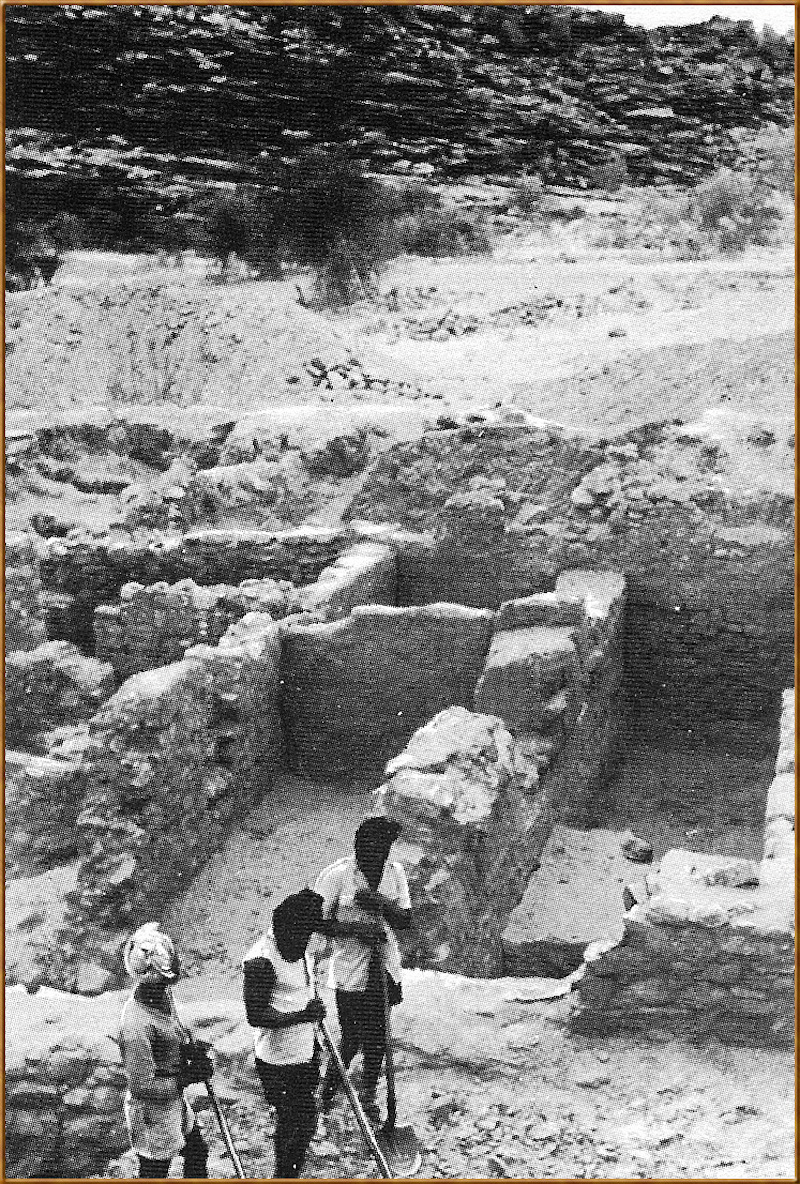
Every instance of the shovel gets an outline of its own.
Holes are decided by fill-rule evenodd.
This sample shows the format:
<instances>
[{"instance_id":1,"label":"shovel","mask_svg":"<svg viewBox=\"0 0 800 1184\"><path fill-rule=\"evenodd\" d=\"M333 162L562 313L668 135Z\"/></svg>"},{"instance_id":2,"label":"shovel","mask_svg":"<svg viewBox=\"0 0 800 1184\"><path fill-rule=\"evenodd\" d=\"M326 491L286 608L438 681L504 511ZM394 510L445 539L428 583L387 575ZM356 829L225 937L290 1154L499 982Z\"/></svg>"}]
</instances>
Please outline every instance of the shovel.
<instances>
[{"instance_id":1,"label":"shovel","mask_svg":"<svg viewBox=\"0 0 800 1184\"><path fill-rule=\"evenodd\" d=\"M210 1080L205 1080L204 1084L213 1110L229 1155L232 1161L237 1178L246 1178L243 1166L233 1143L231 1133L213 1086Z\"/></svg>"},{"instance_id":2,"label":"shovel","mask_svg":"<svg viewBox=\"0 0 800 1184\"><path fill-rule=\"evenodd\" d=\"M420 1169L422 1161L421 1146L412 1126L396 1126L396 1099L394 1066L391 1036L391 1021L385 955L382 945L378 942L374 951L380 977L384 1013L386 1078L387 1082L387 1116L385 1124L377 1133L377 1139L387 1161L391 1166L393 1175L402 1179L410 1178Z\"/></svg>"}]
</instances>

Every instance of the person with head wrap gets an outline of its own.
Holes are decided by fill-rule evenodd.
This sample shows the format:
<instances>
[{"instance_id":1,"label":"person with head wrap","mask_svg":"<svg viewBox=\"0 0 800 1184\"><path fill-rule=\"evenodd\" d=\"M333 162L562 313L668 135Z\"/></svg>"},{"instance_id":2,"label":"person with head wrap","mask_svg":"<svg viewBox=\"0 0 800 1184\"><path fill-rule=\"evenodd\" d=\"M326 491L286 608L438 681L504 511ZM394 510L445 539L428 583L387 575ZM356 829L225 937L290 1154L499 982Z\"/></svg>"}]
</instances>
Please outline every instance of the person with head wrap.
<instances>
[{"instance_id":1,"label":"person with head wrap","mask_svg":"<svg viewBox=\"0 0 800 1184\"><path fill-rule=\"evenodd\" d=\"M140 1178L167 1179L171 1159L178 1154L184 1158L184 1178L207 1178L208 1149L184 1094L186 1085L210 1078L213 1068L207 1056L194 1057L190 1066L184 1051L191 1042L190 1034L179 1022L173 1003L171 986L179 977L180 969L173 942L154 922L142 926L129 938L124 951L125 968L136 984L122 1011L119 1042L128 1088L124 1105L131 1145L139 1160Z\"/></svg>"},{"instance_id":2,"label":"person with head wrap","mask_svg":"<svg viewBox=\"0 0 800 1184\"><path fill-rule=\"evenodd\" d=\"M316 1092L319 1076L319 1056L314 1023L325 1015L324 1004L316 996L312 974L305 957L308 943L314 931L325 927L322 917L322 897L307 889L286 898L273 912L271 929L254 944L244 959L244 1000L248 1023L255 1028L255 1063L267 1102L275 1108L275 1179L288 1179L300 1177L308 1148L317 1126Z\"/></svg>"},{"instance_id":3,"label":"person with head wrap","mask_svg":"<svg viewBox=\"0 0 800 1184\"><path fill-rule=\"evenodd\" d=\"M333 943L332 973L341 1032L341 1056L348 1066L360 1049L363 1055L361 1101L366 1114L375 1125L381 1120L375 1097L385 1051L385 1023L382 986L376 952L377 942L384 942L390 1005L401 1001L401 967L399 947L394 934L411 926L411 903L406 875L401 863L389 859L390 849L402 830L398 822L383 816L367 818L356 830L353 855L340 860L322 871L314 888L324 899L323 911ZM323 1084L322 1101L326 1109L332 1104L340 1081L334 1064L330 1064Z\"/></svg>"}]
</instances>

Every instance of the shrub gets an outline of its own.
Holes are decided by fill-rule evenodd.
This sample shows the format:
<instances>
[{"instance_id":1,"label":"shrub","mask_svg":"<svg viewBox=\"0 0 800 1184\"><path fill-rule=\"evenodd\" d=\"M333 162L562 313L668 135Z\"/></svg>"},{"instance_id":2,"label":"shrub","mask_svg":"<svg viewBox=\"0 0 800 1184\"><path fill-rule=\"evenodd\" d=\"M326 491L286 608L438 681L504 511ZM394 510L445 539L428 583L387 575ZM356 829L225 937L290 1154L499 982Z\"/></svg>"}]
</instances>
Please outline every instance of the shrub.
<instances>
[{"instance_id":1,"label":"shrub","mask_svg":"<svg viewBox=\"0 0 800 1184\"><path fill-rule=\"evenodd\" d=\"M491 254L491 247L485 215L458 210L452 206L443 206L414 215L407 215L396 220L392 233L392 240L395 251L429 257L449 257L470 254Z\"/></svg>"},{"instance_id":2,"label":"shrub","mask_svg":"<svg viewBox=\"0 0 800 1184\"><path fill-rule=\"evenodd\" d=\"M513 197L513 202L516 208L524 215L529 218L535 217L540 213L543 193L543 184L541 178L537 176L526 176L515 186Z\"/></svg>"},{"instance_id":3,"label":"shrub","mask_svg":"<svg viewBox=\"0 0 800 1184\"><path fill-rule=\"evenodd\" d=\"M700 229L716 235L720 249L727 251L740 251L750 244L761 246L768 245L781 213L774 205L770 191L762 182L746 174L723 168L693 190L692 202Z\"/></svg>"},{"instance_id":4,"label":"shrub","mask_svg":"<svg viewBox=\"0 0 800 1184\"><path fill-rule=\"evenodd\" d=\"M275 213L258 193L237 192L220 196L214 196L207 200L204 223L204 235L211 254L218 261L222 278L228 278L235 256L244 261L260 278L274 278L280 276L278 233Z\"/></svg>"},{"instance_id":5,"label":"shrub","mask_svg":"<svg viewBox=\"0 0 800 1184\"><path fill-rule=\"evenodd\" d=\"M46 224L22 221L18 223L10 222L6 229L6 286L9 291L20 291L33 289L42 279L46 285L51 283L56 272L63 262L63 253L57 245Z\"/></svg>"}]
</instances>

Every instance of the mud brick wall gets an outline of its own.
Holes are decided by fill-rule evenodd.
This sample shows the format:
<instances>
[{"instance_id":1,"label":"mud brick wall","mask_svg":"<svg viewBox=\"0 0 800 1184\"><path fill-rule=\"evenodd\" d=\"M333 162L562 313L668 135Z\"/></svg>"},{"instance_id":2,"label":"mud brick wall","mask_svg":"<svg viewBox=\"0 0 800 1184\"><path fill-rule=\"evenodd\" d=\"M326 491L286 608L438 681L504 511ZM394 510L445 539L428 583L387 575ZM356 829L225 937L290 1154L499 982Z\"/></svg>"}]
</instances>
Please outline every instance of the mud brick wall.
<instances>
[{"instance_id":1,"label":"mud brick wall","mask_svg":"<svg viewBox=\"0 0 800 1184\"><path fill-rule=\"evenodd\" d=\"M98 605L115 603L124 585L132 582L147 586L161 581L170 584L190 578L200 585L237 584L249 579L287 580L298 586L314 582L324 568L332 564L351 541L346 531L320 528L315 530L260 531L254 530L196 530L180 538L157 534L145 540L132 536L94 536L77 532L62 539L48 540L41 566L43 588L47 594L56 594L58 609L53 618L59 622L63 638L90 649L93 645L93 614Z\"/></svg>"},{"instance_id":2,"label":"mud brick wall","mask_svg":"<svg viewBox=\"0 0 800 1184\"><path fill-rule=\"evenodd\" d=\"M48 731L57 727L72 726L89 719L114 692L113 671L107 663L84 657L73 645L62 641L49 641L34 649L14 651L7 656L5 684L5 726L6 742L10 747L38 751L46 751Z\"/></svg>"},{"instance_id":3,"label":"mud brick wall","mask_svg":"<svg viewBox=\"0 0 800 1184\"><path fill-rule=\"evenodd\" d=\"M41 596L40 564L36 544L31 537L21 532L12 532L5 537L5 652L34 649L47 639Z\"/></svg>"},{"instance_id":4,"label":"mud brick wall","mask_svg":"<svg viewBox=\"0 0 800 1184\"><path fill-rule=\"evenodd\" d=\"M443 708L454 704L471 707L475 685L482 669L491 634L493 613L451 604L435 604L424 607L357 606L346 619L318 625L285 627L283 631L282 708L290 765L298 773L322 779L359 774L380 766L399 750L413 731Z\"/></svg>"},{"instance_id":5,"label":"mud brick wall","mask_svg":"<svg viewBox=\"0 0 800 1184\"><path fill-rule=\"evenodd\" d=\"M53 759L26 753L5 751L5 835L7 876L29 877L77 855L76 823L81 804L77 783L78 765L74 762Z\"/></svg>"},{"instance_id":6,"label":"mud brick wall","mask_svg":"<svg viewBox=\"0 0 800 1184\"><path fill-rule=\"evenodd\" d=\"M403 752L387 764L386 780L376 794L378 807L402 823L403 833L396 850L407 871L417 921L404 944L407 963L479 977L492 977L503 973L502 934L511 911L519 903L553 826L553 802L539 781L536 764L498 718L451 706L416 732Z\"/></svg>"},{"instance_id":7,"label":"mud brick wall","mask_svg":"<svg viewBox=\"0 0 800 1184\"><path fill-rule=\"evenodd\" d=\"M739 723L776 724L779 704L775 689L791 676L792 639L785 636L783 644L775 645L777 623L765 611L760 616L751 612L737 619L734 607L699 608L678 604L668 609L634 600L628 606L625 642L626 693L632 716L646 716L654 709L679 725L689 723L709 730L720 718ZM772 737L765 731L766 744Z\"/></svg>"},{"instance_id":8,"label":"mud brick wall","mask_svg":"<svg viewBox=\"0 0 800 1184\"><path fill-rule=\"evenodd\" d=\"M29 996L19 989L6 992L6 1103L5 1126L6 1172L9 1178L86 1178L103 1173L109 1160L128 1146L122 1103L126 1085L115 1038L123 996L112 995L100 1000L87 1000L71 996L45 995Z\"/></svg>"},{"instance_id":9,"label":"mud brick wall","mask_svg":"<svg viewBox=\"0 0 800 1184\"><path fill-rule=\"evenodd\" d=\"M775 778L768 797L764 855L760 865L682 850L670 851L661 862L653 892L626 915L624 937L619 945L589 962L580 987L580 1007L574 1022L580 1031L591 1032L661 1028L692 1038L713 1034L729 1042L792 1046L794 1038L794 720L794 692L784 695L781 743Z\"/></svg>"},{"instance_id":10,"label":"mud brick wall","mask_svg":"<svg viewBox=\"0 0 800 1184\"><path fill-rule=\"evenodd\" d=\"M96 993L120 981L119 953L127 930L147 919L162 914L167 901L176 895L222 842L234 819L251 808L270 785L282 752L277 713L278 640L274 626L231 648L197 647L188 660L130 677L91 723L91 742L84 755L78 783L83 805L77 820L78 875L76 889L69 894L60 965L54 964L51 980L54 985Z\"/></svg>"},{"instance_id":11,"label":"mud brick wall","mask_svg":"<svg viewBox=\"0 0 800 1184\"><path fill-rule=\"evenodd\" d=\"M192 645L199 643L215 645L233 622L250 612L268 613L275 618L283 617L296 608L293 585L286 581L262 580L247 580L237 587L226 584L202 587L189 578L172 585L161 582L145 587L135 583L127 584L121 589L119 606L100 606L94 613L97 658L110 662L118 679L179 660Z\"/></svg>"}]
</instances>

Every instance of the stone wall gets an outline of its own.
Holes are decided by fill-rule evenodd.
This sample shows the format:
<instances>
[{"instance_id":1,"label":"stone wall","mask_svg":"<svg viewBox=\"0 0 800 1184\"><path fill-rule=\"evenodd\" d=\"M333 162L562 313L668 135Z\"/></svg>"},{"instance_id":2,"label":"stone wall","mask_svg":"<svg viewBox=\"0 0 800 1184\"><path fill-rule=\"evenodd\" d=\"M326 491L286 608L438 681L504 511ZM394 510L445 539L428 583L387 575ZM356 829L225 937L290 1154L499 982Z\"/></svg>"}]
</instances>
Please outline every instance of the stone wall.
<instances>
[{"instance_id":1,"label":"stone wall","mask_svg":"<svg viewBox=\"0 0 800 1184\"><path fill-rule=\"evenodd\" d=\"M680 725L690 727L727 718L762 726L774 709L774 688L792 677L794 614L794 546L793 499L790 490L742 490L737 457L727 457L710 424L650 424L605 441L518 415L519 423L493 422L489 414L482 422L426 433L421 439L398 444L379 457L347 512L437 535L434 545L416 548L414 580L399 579L398 603L446 600L496 607L500 602L551 589L560 572L579 567L624 572L628 587L627 659L631 670L629 684L635 707L660 706L665 688L670 690L666 706ZM752 451L747 464L764 462Z\"/></svg>"},{"instance_id":2,"label":"stone wall","mask_svg":"<svg viewBox=\"0 0 800 1184\"><path fill-rule=\"evenodd\" d=\"M356 606L347 618L324 624L306 626L292 625L283 628L282 709L291 769L317 779L339 778L378 768L397 752L413 731L443 708L453 705L470 706L490 640L493 613L452 604L435 604L423 607Z\"/></svg>"},{"instance_id":3,"label":"stone wall","mask_svg":"<svg viewBox=\"0 0 800 1184\"><path fill-rule=\"evenodd\" d=\"M5 1136L6 1170L8 1178L86 1178L103 1173L109 1160L128 1146L122 1105L126 1083L115 1038L123 999L117 995L96 1001L51 993L29 996L19 989L6 992Z\"/></svg>"},{"instance_id":4,"label":"stone wall","mask_svg":"<svg viewBox=\"0 0 800 1184\"><path fill-rule=\"evenodd\" d=\"M250 612L267 613L275 619L283 617L299 608L293 585L286 581L264 580L245 580L238 587L227 584L200 586L189 578L172 585L160 582L145 587L136 583L127 584L121 589L119 605L101 605L93 614L97 658L110 662L118 679L122 680L133 674L179 661L191 646L197 643L215 645L234 622Z\"/></svg>"},{"instance_id":5,"label":"stone wall","mask_svg":"<svg viewBox=\"0 0 800 1184\"><path fill-rule=\"evenodd\" d=\"M407 870L417 923L404 949L409 963L487 978L503 973L502 933L509 915L522 896L553 826L553 801L541 788L535 763L498 718L450 706L414 734L405 750L386 765L386 780L376 795L381 809L402 823L403 833L396 852Z\"/></svg>"},{"instance_id":6,"label":"stone wall","mask_svg":"<svg viewBox=\"0 0 800 1184\"><path fill-rule=\"evenodd\" d=\"M298 600L306 611L321 613L327 622L347 616L355 605L370 604L396 605L397 591L397 564L394 550L385 543L364 541L353 545L339 557L333 565L323 570L315 583L302 590Z\"/></svg>"},{"instance_id":7,"label":"stone wall","mask_svg":"<svg viewBox=\"0 0 800 1184\"><path fill-rule=\"evenodd\" d=\"M764 854L760 865L682 850L669 851L638 901L626 915L622 943L588 963L580 988L580 1006L575 1022L581 1032L661 1028L694 1038L714 1035L731 1042L792 1045L794 1038L794 876L794 692L784 695L780 753L767 807Z\"/></svg>"},{"instance_id":8,"label":"stone wall","mask_svg":"<svg viewBox=\"0 0 800 1184\"><path fill-rule=\"evenodd\" d=\"M524 738L538 763L540 775L554 782L554 796L562 819L580 821L592 818L594 793L619 758L622 726L622 640L624 624L625 580L615 572L565 571L558 578L553 591L505 602L500 609L485 668L476 688L475 709L499 716L518 739Z\"/></svg>"},{"instance_id":9,"label":"stone wall","mask_svg":"<svg viewBox=\"0 0 800 1184\"><path fill-rule=\"evenodd\" d=\"M53 984L94 994L120 980L119 952L126 930L164 911L165 904L185 886L223 840L232 823L268 791L283 754L277 712L278 640L274 626L233 644L194 648L184 661L131 677L90 724L90 740L79 771L80 810L76 826L78 860L77 885L67 898L62 962L49 971Z\"/></svg>"},{"instance_id":10,"label":"stone wall","mask_svg":"<svg viewBox=\"0 0 800 1184\"><path fill-rule=\"evenodd\" d=\"M43 588L52 605L53 623L60 632L51 634L91 649L93 642L93 614L98 605L115 603L124 585L132 582L147 586L162 581L170 584L190 578L203 587L218 584L236 585L245 580L287 580L298 587L315 581L323 569L335 561L350 540L346 531L330 528L275 531L243 530L194 530L180 537L154 534L145 538L131 535L92 535L74 530L65 538L47 539L41 566Z\"/></svg>"},{"instance_id":11,"label":"stone wall","mask_svg":"<svg viewBox=\"0 0 800 1184\"><path fill-rule=\"evenodd\" d=\"M41 586L39 556L35 542L30 536L20 532L12 532L5 537L5 652L34 649L47 639L43 610L41 602Z\"/></svg>"},{"instance_id":12,"label":"stone wall","mask_svg":"<svg viewBox=\"0 0 800 1184\"><path fill-rule=\"evenodd\" d=\"M13 651L7 655L5 681L5 738L9 747L46 752L49 734L53 729L72 726L89 719L110 696L114 689L113 671L107 663L83 656L74 645L62 641L48 641L33 649Z\"/></svg>"},{"instance_id":13,"label":"stone wall","mask_svg":"<svg viewBox=\"0 0 800 1184\"><path fill-rule=\"evenodd\" d=\"M79 763L8 750L5 754L5 827L6 873L9 878L28 877L77 856L76 822L81 805L77 782Z\"/></svg>"}]
</instances>

